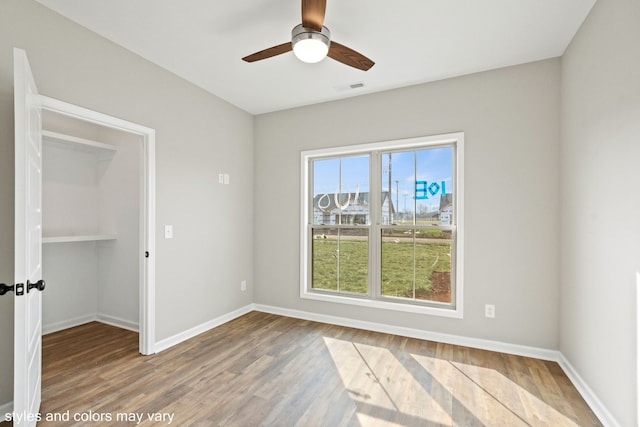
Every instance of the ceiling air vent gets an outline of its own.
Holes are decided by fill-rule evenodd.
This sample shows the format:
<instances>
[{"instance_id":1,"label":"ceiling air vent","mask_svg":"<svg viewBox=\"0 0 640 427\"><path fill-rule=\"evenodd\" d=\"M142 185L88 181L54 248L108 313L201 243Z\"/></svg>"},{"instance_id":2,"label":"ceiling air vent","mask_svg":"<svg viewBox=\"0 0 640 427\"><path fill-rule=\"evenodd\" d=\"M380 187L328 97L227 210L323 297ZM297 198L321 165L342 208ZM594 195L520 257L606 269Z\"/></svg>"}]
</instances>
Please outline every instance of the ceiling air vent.
<instances>
[{"instance_id":1,"label":"ceiling air vent","mask_svg":"<svg viewBox=\"0 0 640 427\"><path fill-rule=\"evenodd\" d=\"M355 83L336 86L334 86L334 89L339 92L347 91L362 88L365 86L363 82L359 82Z\"/></svg>"}]
</instances>

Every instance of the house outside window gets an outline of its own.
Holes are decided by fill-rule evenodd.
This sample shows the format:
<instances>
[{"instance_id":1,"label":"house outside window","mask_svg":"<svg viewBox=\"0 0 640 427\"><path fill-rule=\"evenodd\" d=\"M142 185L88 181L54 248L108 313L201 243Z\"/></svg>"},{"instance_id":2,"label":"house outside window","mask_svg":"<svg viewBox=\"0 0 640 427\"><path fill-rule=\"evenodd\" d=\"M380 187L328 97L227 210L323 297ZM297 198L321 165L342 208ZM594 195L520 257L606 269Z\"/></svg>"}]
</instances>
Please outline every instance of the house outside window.
<instances>
[{"instance_id":1,"label":"house outside window","mask_svg":"<svg viewBox=\"0 0 640 427\"><path fill-rule=\"evenodd\" d=\"M302 186L301 233L301 297L357 305L462 318L463 202L463 163L464 133L451 134L345 147L305 151L301 155Z\"/></svg>"}]
</instances>

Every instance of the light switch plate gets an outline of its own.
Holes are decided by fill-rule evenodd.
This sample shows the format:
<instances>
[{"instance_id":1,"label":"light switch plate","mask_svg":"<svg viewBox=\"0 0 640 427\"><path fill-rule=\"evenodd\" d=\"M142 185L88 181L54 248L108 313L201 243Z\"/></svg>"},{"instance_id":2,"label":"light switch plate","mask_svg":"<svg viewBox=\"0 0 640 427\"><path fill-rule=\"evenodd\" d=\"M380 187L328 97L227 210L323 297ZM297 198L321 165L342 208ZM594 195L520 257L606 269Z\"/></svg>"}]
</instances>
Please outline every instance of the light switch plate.
<instances>
[{"instance_id":1,"label":"light switch plate","mask_svg":"<svg viewBox=\"0 0 640 427\"><path fill-rule=\"evenodd\" d=\"M164 233L165 235L165 239L172 239L173 237L173 226L171 225L165 225Z\"/></svg>"},{"instance_id":2,"label":"light switch plate","mask_svg":"<svg viewBox=\"0 0 640 427\"><path fill-rule=\"evenodd\" d=\"M485 307L485 317L488 318L495 318L495 305L491 304L486 304Z\"/></svg>"}]
</instances>

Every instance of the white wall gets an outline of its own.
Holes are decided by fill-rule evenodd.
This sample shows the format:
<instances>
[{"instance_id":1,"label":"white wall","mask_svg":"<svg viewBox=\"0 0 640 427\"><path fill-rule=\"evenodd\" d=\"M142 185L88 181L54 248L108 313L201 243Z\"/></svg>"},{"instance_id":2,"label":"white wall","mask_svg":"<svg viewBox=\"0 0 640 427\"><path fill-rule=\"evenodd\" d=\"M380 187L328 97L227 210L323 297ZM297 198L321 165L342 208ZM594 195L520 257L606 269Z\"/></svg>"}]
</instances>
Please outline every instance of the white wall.
<instances>
[{"instance_id":1,"label":"white wall","mask_svg":"<svg viewBox=\"0 0 640 427\"><path fill-rule=\"evenodd\" d=\"M640 3L636 0L598 0L562 59L562 123L563 131L561 156L562 172L562 292L560 349L622 426L636 425L636 356L635 299L636 275L640 268L640 37Z\"/></svg>"},{"instance_id":2,"label":"white wall","mask_svg":"<svg viewBox=\"0 0 640 427\"><path fill-rule=\"evenodd\" d=\"M43 245L42 260L42 268L46 283L46 294L43 294L43 332L46 333L73 325L85 322L89 319L95 318L98 310L98 299L96 278L98 274L98 254L95 242L81 242L77 243L56 243Z\"/></svg>"},{"instance_id":3,"label":"white wall","mask_svg":"<svg viewBox=\"0 0 640 427\"><path fill-rule=\"evenodd\" d=\"M40 93L156 129L157 203L157 224L156 341L167 338L251 303L253 286L252 231L253 199L253 116L200 89L30 0L1 0L0 5L0 281L13 283L13 47L23 48L27 52ZM12 345L13 306L12 296L0 298L0 392L0 404L12 401ZM164 240L162 230L164 224L173 224L175 232L174 240ZM230 174L232 184L224 186L217 183L218 171ZM241 292L239 282L245 278L248 282L248 291Z\"/></svg>"},{"instance_id":4,"label":"white wall","mask_svg":"<svg viewBox=\"0 0 640 427\"><path fill-rule=\"evenodd\" d=\"M406 327L553 349L558 346L559 252L559 196L558 191L559 163L560 60L553 59L360 97L263 115L256 117L255 168L255 303ZM465 314L463 320L379 310L299 299L300 150L465 131ZM484 303L496 304L496 319L484 318Z\"/></svg>"},{"instance_id":5,"label":"white wall","mask_svg":"<svg viewBox=\"0 0 640 427\"><path fill-rule=\"evenodd\" d=\"M104 170L100 177L100 219L101 227L109 233L112 229L117 235L117 240L97 242L99 265L97 288L98 317L115 324L137 328L139 323L140 260L145 249L140 247L140 220L141 196L140 192L142 167L142 142L140 136L102 129L98 140L113 144L118 147L118 151L109 162L104 162Z\"/></svg>"}]
</instances>

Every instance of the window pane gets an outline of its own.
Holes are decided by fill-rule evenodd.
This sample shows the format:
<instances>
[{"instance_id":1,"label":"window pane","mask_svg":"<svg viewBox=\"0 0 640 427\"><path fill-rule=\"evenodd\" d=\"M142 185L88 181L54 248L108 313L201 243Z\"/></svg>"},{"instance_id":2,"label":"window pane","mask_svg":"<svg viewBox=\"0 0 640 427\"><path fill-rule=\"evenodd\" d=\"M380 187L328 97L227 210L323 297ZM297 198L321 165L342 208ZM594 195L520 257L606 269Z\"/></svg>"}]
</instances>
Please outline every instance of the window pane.
<instances>
[{"instance_id":1,"label":"window pane","mask_svg":"<svg viewBox=\"0 0 640 427\"><path fill-rule=\"evenodd\" d=\"M451 232L434 229L432 230L425 229L409 230L399 228L382 230L381 272L382 290L382 296L414 299L426 301L451 302L451 253L452 247Z\"/></svg>"},{"instance_id":2,"label":"window pane","mask_svg":"<svg viewBox=\"0 0 640 427\"><path fill-rule=\"evenodd\" d=\"M416 151L415 197L416 203L416 225L452 225L451 221L453 217L453 199L452 192L454 188L453 175L453 147L439 147L441 148L426 149Z\"/></svg>"},{"instance_id":3,"label":"window pane","mask_svg":"<svg viewBox=\"0 0 640 427\"><path fill-rule=\"evenodd\" d=\"M369 224L369 156L356 156L336 159L317 160L313 162L313 215L312 224L336 225L334 224L355 225Z\"/></svg>"},{"instance_id":4,"label":"window pane","mask_svg":"<svg viewBox=\"0 0 640 427\"><path fill-rule=\"evenodd\" d=\"M340 177L340 159L330 159L328 160L319 160L313 161L313 219L312 224L323 224L327 225L336 224L334 217L335 211L334 194L339 187Z\"/></svg>"},{"instance_id":5,"label":"window pane","mask_svg":"<svg viewBox=\"0 0 640 427\"><path fill-rule=\"evenodd\" d=\"M369 205L368 201L369 173L369 156L360 156L343 158L341 162L340 187L339 192L334 201L340 213L341 224L353 225L356 224L369 224Z\"/></svg>"},{"instance_id":6,"label":"window pane","mask_svg":"<svg viewBox=\"0 0 640 427\"><path fill-rule=\"evenodd\" d=\"M314 229L312 235L313 235L312 252L312 288L338 291L338 264L337 260L338 248L338 242L337 229Z\"/></svg>"},{"instance_id":7,"label":"window pane","mask_svg":"<svg viewBox=\"0 0 640 427\"><path fill-rule=\"evenodd\" d=\"M341 229L339 245L339 291L363 294L367 294L368 290L368 229Z\"/></svg>"},{"instance_id":8,"label":"window pane","mask_svg":"<svg viewBox=\"0 0 640 427\"><path fill-rule=\"evenodd\" d=\"M405 298L414 298L414 260L415 258L413 230L402 230L398 229L392 230L387 229L382 231L381 256L381 271L382 275L381 280L382 287L381 291L383 296L387 296Z\"/></svg>"},{"instance_id":9,"label":"window pane","mask_svg":"<svg viewBox=\"0 0 640 427\"><path fill-rule=\"evenodd\" d=\"M451 259L452 243L450 231L434 230L419 230L416 233L415 248L416 293L414 297L418 300L433 301L451 303Z\"/></svg>"},{"instance_id":10,"label":"window pane","mask_svg":"<svg viewBox=\"0 0 640 427\"><path fill-rule=\"evenodd\" d=\"M404 151L406 152L384 153L381 158L382 166L381 198L382 204L382 224L413 224L413 207L415 175L415 151Z\"/></svg>"},{"instance_id":11,"label":"window pane","mask_svg":"<svg viewBox=\"0 0 640 427\"><path fill-rule=\"evenodd\" d=\"M317 229L313 230L312 288L351 293L368 294L368 229L350 228L344 229Z\"/></svg>"}]
</instances>

